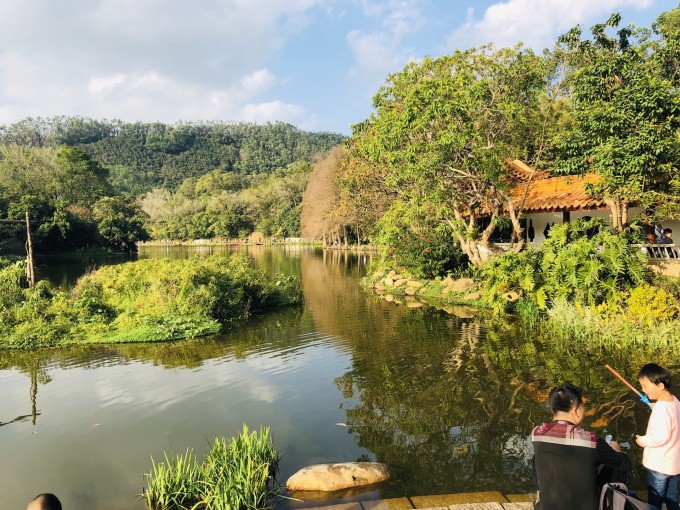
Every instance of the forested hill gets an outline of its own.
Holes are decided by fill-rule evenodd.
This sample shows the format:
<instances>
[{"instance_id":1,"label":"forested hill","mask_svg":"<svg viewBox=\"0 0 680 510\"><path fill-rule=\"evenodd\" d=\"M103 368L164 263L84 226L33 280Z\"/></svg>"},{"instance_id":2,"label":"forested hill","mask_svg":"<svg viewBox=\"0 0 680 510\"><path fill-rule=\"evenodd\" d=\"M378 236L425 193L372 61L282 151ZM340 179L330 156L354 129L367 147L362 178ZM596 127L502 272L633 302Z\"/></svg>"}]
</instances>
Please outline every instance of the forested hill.
<instances>
[{"instance_id":1,"label":"forested hill","mask_svg":"<svg viewBox=\"0 0 680 510\"><path fill-rule=\"evenodd\" d=\"M15 124L0 127L0 144L15 144L39 147L53 147L64 145L80 148L93 159L110 170L109 181L117 191L137 196L158 187L174 190L187 178L201 176L214 170L231 171L244 175L268 174L299 160L311 161L317 153L322 153L341 142L343 135L326 132L307 132L285 123L264 124L216 122L179 122L173 125L158 123L130 123L117 120L97 120L89 118L60 116L51 118L27 118Z\"/></svg>"}]
</instances>

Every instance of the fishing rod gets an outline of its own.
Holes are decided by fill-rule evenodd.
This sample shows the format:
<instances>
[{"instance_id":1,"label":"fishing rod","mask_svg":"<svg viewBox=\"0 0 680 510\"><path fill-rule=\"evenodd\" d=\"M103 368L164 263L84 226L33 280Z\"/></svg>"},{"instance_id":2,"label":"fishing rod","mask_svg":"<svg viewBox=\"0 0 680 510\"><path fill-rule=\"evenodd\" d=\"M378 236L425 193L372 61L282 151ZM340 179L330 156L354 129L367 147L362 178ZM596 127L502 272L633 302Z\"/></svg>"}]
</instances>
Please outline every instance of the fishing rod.
<instances>
[{"instance_id":1,"label":"fishing rod","mask_svg":"<svg viewBox=\"0 0 680 510\"><path fill-rule=\"evenodd\" d=\"M643 393L640 392L627 381L615 370L607 364L604 366L609 370L619 379L625 384L634 392L639 396L640 400L646 404L651 408L652 407L648 397Z\"/></svg>"}]
</instances>

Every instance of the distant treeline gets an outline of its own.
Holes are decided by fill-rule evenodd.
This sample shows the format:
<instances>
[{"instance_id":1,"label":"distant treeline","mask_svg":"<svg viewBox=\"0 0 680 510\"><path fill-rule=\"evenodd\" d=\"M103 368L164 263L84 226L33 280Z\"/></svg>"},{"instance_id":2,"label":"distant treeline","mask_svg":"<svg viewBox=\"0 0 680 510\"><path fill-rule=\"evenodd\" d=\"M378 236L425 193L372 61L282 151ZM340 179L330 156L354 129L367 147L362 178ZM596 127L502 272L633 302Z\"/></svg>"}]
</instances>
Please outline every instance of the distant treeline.
<instances>
[{"instance_id":1,"label":"distant treeline","mask_svg":"<svg viewBox=\"0 0 680 510\"><path fill-rule=\"evenodd\" d=\"M325 152L342 141L342 135L325 132L307 132L285 123L271 123L263 124L224 122L179 122L173 125L158 123L130 123L119 120L99 120L83 117L62 117L28 118L8 126L0 126L0 144L29 145L35 147L54 147L62 145L77 147L110 171L110 182L116 191L138 196L154 188L176 189L187 177L198 177L217 169L242 175L269 174L296 161L311 161L317 154Z\"/></svg>"},{"instance_id":2,"label":"distant treeline","mask_svg":"<svg viewBox=\"0 0 680 510\"><path fill-rule=\"evenodd\" d=\"M8 126L0 126L0 219L22 219L27 211L31 214L36 247L44 252L102 246L116 250L134 250L134 242L150 237L180 239L244 236L258 229L267 235L298 236L300 229L300 204L312 163L342 141L340 134L307 132L284 123L264 124L214 122L165 124L159 123L128 123L117 120L97 120L80 117L56 117L52 118L28 118ZM0 251L22 240L23 232L20 227L0 223Z\"/></svg>"}]
</instances>

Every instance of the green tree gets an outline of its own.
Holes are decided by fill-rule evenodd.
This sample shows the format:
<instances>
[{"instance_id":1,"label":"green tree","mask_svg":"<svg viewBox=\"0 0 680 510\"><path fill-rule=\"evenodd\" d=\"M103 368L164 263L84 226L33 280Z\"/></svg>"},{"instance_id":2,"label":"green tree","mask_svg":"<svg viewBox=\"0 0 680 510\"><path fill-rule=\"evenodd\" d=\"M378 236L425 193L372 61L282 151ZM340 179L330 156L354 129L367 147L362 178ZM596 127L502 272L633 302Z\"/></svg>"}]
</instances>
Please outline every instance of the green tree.
<instances>
[{"instance_id":1,"label":"green tree","mask_svg":"<svg viewBox=\"0 0 680 510\"><path fill-rule=\"evenodd\" d=\"M565 83L571 102L571 122L555 139L555 168L565 173L595 172L603 177L601 183L589 189L592 194L603 198L612 212L614 232L620 232L628 226L628 207L633 203L648 206L664 198L677 175L680 158L680 140L677 135L680 124L680 110L677 61L670 57L677 56L677 11L661 17L657 25L661 37L652 39L649 31L631 26L620 28L621 15L613 14L606 23L592 27L592 39L582 39L582 29L577 26L561 37L556 53L565 63L568 70Z\"/></svg>"},{"instance_id":2,"label":"green tree","mask_svg":"<svg viewBox=\"0 0 680 510\"><path fill-rule=\"evenodd\" d=\"M438 218L447 223L464 251L476 266L484 262L484 252L492 248L490 239L496 227L498 217L507 209L513 224L516 250L521 250L523 237L517 210L508 193L511 184L505 178L503 159L513 155L531 160L530 150L540 136L541 95L545 87L546 68L543 59L520 47L495 51L489 46L411 63L402 71L392 75L374 97L373 103L376 111L369 119L353 127L351 146L354 157L365 159L385 173L385 185L413 208L427 207L435 210ZM481 228L479 220L483 216L490 218L489 224Z\"/></svg>"},{"instance_id":3,"label":"green tree","mask_svg":"<svg viewBox=\"0 0 680 510\"><path fill-rule=\"evenodd\" d=\"M136 242L146 240L149 236L144 226L146 216L138 205L128 201L121 197L105 197L96 202L93 208L93 215L97 225L98 233L104 244L118 250L131 251L136 251Z\"/></svg>"}]
</instances>

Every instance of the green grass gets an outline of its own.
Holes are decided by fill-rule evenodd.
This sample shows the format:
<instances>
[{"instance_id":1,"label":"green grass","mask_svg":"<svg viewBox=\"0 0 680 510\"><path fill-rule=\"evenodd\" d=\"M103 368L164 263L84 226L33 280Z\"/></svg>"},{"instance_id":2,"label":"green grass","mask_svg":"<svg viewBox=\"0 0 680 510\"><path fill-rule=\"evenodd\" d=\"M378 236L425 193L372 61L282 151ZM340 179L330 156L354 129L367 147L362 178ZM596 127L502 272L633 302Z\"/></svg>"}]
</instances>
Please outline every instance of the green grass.
<instances>
[{"instance_id":1,"label":"green grass","mask_svg":"<svg viewBox=\"0 0 680 510\"><path fill-rule=\"evenodd\" d=\"M148 481L148 487L142 496L151 510L191 509L220 510L255 510L271 506L278 496L278 486L274 477L278 470L279 456L271 440L268 428L263 428L258 432L250 432L245 424L242 432L228 441L223 438L217 438L201 464L198 463L189 448L184 456L165 455L165 462L155 463L152 458L152 471L144 476Z\"/></svg>"}]
</instances>

